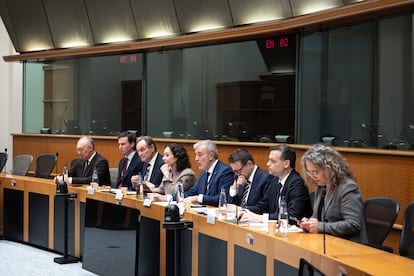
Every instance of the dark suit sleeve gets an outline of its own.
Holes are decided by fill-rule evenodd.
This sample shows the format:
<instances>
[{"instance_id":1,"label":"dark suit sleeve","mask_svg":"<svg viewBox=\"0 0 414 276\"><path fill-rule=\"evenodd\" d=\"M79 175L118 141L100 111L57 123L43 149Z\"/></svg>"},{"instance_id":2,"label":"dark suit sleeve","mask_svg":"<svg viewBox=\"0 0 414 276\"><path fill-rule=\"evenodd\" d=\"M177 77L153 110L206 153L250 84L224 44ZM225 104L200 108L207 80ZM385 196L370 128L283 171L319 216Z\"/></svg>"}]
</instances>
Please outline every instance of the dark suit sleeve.
<instances>
[{"instance_id":1,"label":"dark suit sleeve","mask_svg":"<svg viewBox=\"0 0 414 276\"><path fill-rule=\"evenodd\" d=\"M270 208L271 208L270 203L274 198L275 201L275 196L272 196L276 194L276 188L277 180L274 184L273 180L268 186L266 191L264 195L255 205L251 206L247 206L247 209L252 212L257 213L255 214L271 213ZM276 218L270 218L269 216L269 219L278 219Z\"/></svg>"},{"instance_id":2,"label":"dark suit sleeve","mask_svg":"<svg viewBox=\"0 0 414 276\"><path fill-rule=\"evenodd\" d=\"M234 174L230 168L226 166L224 170L222 172L218 177L217 183L213 184L218 185L217 189L217 193L213 195L208 195L204 194L203 197L203 204L214 206L218 206L219 200L219 195L222 188L224 188L226 192L227 198L229 198L229 189L234 179ZM213 185L211 182L210 185Z\"/></svg>"},{"instance_id":3,"label":"dark suit sleeve","mask_svg":"<svg viewBox=\"0 0 414 276\"><path fill-rule=\"evenodd\" d=\"M95 167L96 167L99 181L99 185L110 185L110 180L109 165L107 160L105 159L101 159L96 162Z\"/></svg>"},{"instance_id":4,"label":"dark suit sleeve","mask_svg":"<svg viewBox=\"0 0 414 276\"><path fill-rule=\"evenodd\" d=\"M304 217L309 217L312 213L312 208L310 204L310 199L308 190L303 181L301 177L298 177L293 179L289 186L285 196L288 204L288 213L290 218L295 218L300 219ZM295 221L292 223L296 223Z\"/></svg>"}]
</instances>

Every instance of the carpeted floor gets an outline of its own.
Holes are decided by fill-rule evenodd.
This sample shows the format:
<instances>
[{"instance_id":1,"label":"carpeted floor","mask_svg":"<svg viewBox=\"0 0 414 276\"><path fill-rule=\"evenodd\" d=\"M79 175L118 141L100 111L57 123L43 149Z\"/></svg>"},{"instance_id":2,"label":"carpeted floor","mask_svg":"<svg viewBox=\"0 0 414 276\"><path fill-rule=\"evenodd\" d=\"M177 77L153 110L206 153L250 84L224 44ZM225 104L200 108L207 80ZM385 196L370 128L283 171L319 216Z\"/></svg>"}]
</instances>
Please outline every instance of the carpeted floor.
<instances>
[{"instance_id":1,"label":"carpeted floor","mask_svg":"<svg viewBox=\"0 0 414 276\"><path fill-rule=\"evenodd\" d=\"M62 276L66 275L81 276L85 276L96 275L86 270L83 270L80 262L72 264L59 264L54 262L54 257L61 257L63 256L47 251L30 246L5 240L0 240L0 275L15 276L21 276L26 275L30 276L35 275L47 275L54 276L52 275Z\"/></svg>"}]
</instances>

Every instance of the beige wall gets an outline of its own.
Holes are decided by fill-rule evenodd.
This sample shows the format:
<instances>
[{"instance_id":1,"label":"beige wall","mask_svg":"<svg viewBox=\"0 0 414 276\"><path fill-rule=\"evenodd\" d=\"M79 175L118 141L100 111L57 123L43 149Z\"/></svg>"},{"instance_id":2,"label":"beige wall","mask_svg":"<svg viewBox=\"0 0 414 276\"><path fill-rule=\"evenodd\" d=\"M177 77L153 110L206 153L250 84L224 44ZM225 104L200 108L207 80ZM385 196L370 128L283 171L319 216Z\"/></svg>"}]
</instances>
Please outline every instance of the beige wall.
<instances>
[{"instance_id":1,"label":"beige wall","mask_svg":"<svg viewBox=\"0 0 414 276\"><path fill-rule=\"evenodd\" d=\"M22 63L15 62L9 63L4 62L3 57L0 60L0 152L4 152L4 147L8 149L9 156L12 156L12 137L9 133L20 133L22 130L22 86L23 68ZM1 21L0 26L0 56L16 54L3 23ZM12 163L9 158L6 168L7 170L11 169Z\"/></svg>"}]
</instances>

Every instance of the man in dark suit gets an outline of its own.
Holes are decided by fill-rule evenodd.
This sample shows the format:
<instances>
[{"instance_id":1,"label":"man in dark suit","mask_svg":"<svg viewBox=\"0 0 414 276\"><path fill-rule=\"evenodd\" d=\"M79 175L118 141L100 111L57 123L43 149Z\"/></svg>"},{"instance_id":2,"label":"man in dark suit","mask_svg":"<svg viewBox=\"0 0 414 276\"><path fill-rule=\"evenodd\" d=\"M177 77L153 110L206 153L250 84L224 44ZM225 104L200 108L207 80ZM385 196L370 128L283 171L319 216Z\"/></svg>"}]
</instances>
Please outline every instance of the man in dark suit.
<instances>
[{"instance_id":1,"label":"man in dark suit","mask_svg":"<svg viewBox=\"0 0 414 276\"><path fill-rule=\"evenodd\" d=\"M69 184L89 184L91 181L94 168L96 169L98 176L99 185L110 185L110 180L109 167L107 159L95 151L93 138L88 137L81 137L77 143L76 150L79 157L75 159L71 162L71 166L68 172L68 180ZM61 181L61 176L55 177L55 182Z\"/></svg>"},{"instance_id":2,"label":"man in dark suit","mask_svg":"<svg viewBox=\"0 0 414 276\"><path fill-rule=\"evenodd\" d=\"M157 152L157 148L155 143L151 136L142 136L137 138L136 143L136 150L142 162L144 162L142 167L141 174L145 182L149 182L155 185L155 187L158 187L162 181L163 174L160 168L164 163L161 155ZM131 179L132 183L137 183L138 176L134 175ZM149 188L145 189L149 191Z\"/></svg>"},{"instance_id":3,"label":"man in dark suit","mask_svg":"<svg viewBox=\"0 0 414 276\"><path fill-rule=\"evenodd\" d=\"M204 140L196 143L193 147L195 151L195 160L199 169L202 171L197 182L189 190L185 192L185 197L193 203L198 203L215 206L218 206L219 200L219 195L222 188L224 188L227 196L228 196L229 188L233 181L234 175L230 167L218 160L218 153L217 146L210 140Z\"/></svg>"},{"instance_id":4,"label":"man in dark suit","mask_svg":"<svg viewBox=\"0 0 414 276\"><path fill-rule=\"evenodd\" d=\"M242 213L241 221L245 221L262 222L267 220L265 219L278 220L279 205L282 195L288 203L288 213L291 224L296 224L295 218L301 219L312 214L312 210L310 202L309 192L301 176L295 171L296 154L293 148L287 145L278 145L280 146L271 147L267 164L270 174L277 176L272 180L264 197L257 203L251 206L247 205L248 212Z\"/></svg>"},{"instance_id":5,"label":"man in dark suit","mask_svg":"<svg viewBox=\"0 0 414 276\"><path fill-rule=\"evenodd\" d=\"M229 191L230 198L231 203L241 206L242 208L255 205L264 195L273 176L262 170L256 165L250 152L244 149L236 149L229 157L230 166L235 174L235 177L232 185Z\"/></svg>"},{"instance_id":6,"label":"man in dark suit","mask_svg":"<svg viewBox=\"0 0 414 276\"><path fill-rule=\"evenodd\" d=\"M131 182L131 177L137 174L142 171L143 163L140 158L136 152L136 137L134 133L122 132L118 137L118 144L119 150L123 156L119 163L117 180L116 184L116 188L126 187L130 190L132 190L133 186Z\"/></svg>"}]
</instances>

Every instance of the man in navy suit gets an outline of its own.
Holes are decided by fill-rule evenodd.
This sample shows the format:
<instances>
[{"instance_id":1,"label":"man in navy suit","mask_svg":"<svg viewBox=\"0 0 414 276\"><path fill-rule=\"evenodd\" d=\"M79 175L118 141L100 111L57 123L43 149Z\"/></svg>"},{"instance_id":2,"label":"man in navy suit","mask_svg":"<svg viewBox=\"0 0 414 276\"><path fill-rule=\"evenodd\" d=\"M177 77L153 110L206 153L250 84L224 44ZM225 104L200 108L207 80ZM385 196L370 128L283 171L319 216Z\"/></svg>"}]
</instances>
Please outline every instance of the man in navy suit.
<instances>
[{"instance_id":1,"label":"man in navy suit","mask_svg":"<svg viewBox=\"0 0 414 276\"><path fill-rule=\"evenodd\" d=\"M193 203L205 204L206 205L218 206L219 200L219 195L222 188L224 188L228 197L229 188L233 181L234 175L230 167L218 160L218 152L216 144L210 140L204 140L196 143L193 147L195 151L195 160L199 169L202 171L197 182L189 190L185 192L185 197Z\"/></svg>"},{"instance_id":2,"label":"man in navy suit","mask_svg":"<svg viewBox=\"0 0 414 276\"><path fill-rule=\"evenodd\" d=\"M119 163L117 180L116 184L116 188L127 187L130 191L133 187L131 181L131 177L138 174L142 170L143 164L140 158L136 152L136 137L134 133L122 132L118 137L118 144L119 150L123 156Z\"/></svg>"},{"instance_id":3,"label":"man in navy suit","mask_svg":"<svg viewBox=\"0 0 414 276\"><path fill-rule=\"evenodd\" d=\"M255 163L251 153L244 149L236 149L229 157L230 166L235 174L235 177L232 186L230 187L229 194L231 199L231 203L241 206L243 208L255 205L264 195L273 176L259 168Z\"/></svg>"},{"instance_id":4,"label":"man in navy suit","mask_svg":"<svg viewBox=\"0 0 414 276\"><path fill-rule=\"evenodd\" d=\"M145 182L149 182L155 185L155 187L158 187L162 181L163 174L160 168L164 163L161 155L157 152L157 148L155 143L151 136L139 136L136 141L136 150L142 162L144 162L142 167L141 174ZM137 179L138 179L137 175L133 175L131 179L134 184L137 183ZM145 190L150 191L149 188L144 188Z\"/></svg>"},{"instance_id":5,"label":"man in navy suit","mask_svg":"<svg viewBox=\"0 0 414 276\"><path fill-rule=\"evenodd\" d=\"M301 176L295 171L296 154L293 148L287 145L283 144L270 148L269 159L267 164L270 174L276 176L271 182L263 198L258 202L252 206L247 205L248 212L242 213L241 221L262 222L267 220L265 219L278 220L280 198L283 196L287 202L288 206L288 213L291 224L296 223L295 218L299 219L310 216L312 212L308 190Z\"/></svg>"}]
</instances>

